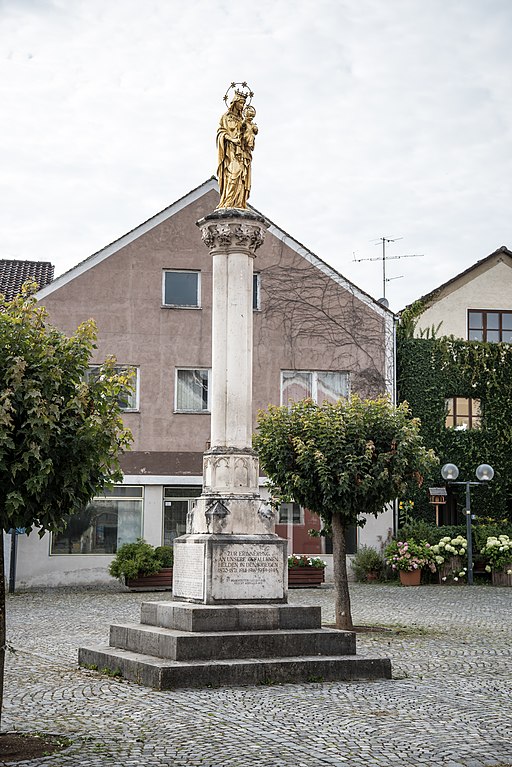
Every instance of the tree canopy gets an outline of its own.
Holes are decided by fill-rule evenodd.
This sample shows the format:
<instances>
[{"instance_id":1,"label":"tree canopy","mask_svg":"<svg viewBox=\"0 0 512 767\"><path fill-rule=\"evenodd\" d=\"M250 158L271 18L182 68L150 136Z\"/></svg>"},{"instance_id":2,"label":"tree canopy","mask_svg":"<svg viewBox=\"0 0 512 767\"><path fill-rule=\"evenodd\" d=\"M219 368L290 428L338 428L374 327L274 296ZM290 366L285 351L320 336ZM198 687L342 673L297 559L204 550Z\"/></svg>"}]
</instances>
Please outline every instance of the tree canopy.
<instances>
[{"instance_id":1,"label":"tree canopy","mask_svg":"<svg viewBox=\"0 0 512 767\"><path fill-rule=\"evenodd\" d=\"M273 493L278 500L291 499L316 513L332 528L335 581L337 592L337 625L341 628L352 627L347 581L345 550L345 528L351 524L365 525L364 513L377 515L383 511L386 504L402 494L411 480L421 484L424 473L436 459L433 453L424 447L419 432L419 420L411 418L407 402L395 407L385 398L364 400L354 395L345 400L318 405L307 399L293 404L290 408L272 406L258 414L258 431L253 440L263 468L271 483Z\"/></svg>"},{"instance_id":2,"label":"tree canopy","mask_svg":"<svg viewBox=\"0 0 512 767\"><path fill-rule=\"evenodd\" d=\"M64 517L84 506L95 493L110 482L122 480L118 458L131 440L130 432L123 427L118 404L118 395L129 384L128 377L114 373L114 360L107 360L100 375L86 382L85 376L95 343L95 323L91 320L84 322L70 338L49 324L46 309L38 306L28 287L11 302L0 301L0 487L0 524L4 530L21 527L28 531L35 526L42 532L61 528Z\"/></svg>"}]
</instances>

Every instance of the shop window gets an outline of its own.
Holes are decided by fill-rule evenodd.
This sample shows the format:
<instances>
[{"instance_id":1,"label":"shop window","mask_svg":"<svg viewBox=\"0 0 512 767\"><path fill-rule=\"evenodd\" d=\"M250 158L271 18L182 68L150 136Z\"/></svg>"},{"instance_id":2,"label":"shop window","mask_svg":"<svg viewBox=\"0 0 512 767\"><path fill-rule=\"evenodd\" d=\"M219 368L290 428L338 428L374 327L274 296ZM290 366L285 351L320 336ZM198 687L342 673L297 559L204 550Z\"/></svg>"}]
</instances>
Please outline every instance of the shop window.
<instances>
[{"instance_id":1,"label":"shop window","mask_svg":"<svg viewBox=\"0 0 512 767\"><path fill-rule=\"evenodd\" d=\"M84 509L70 517L66 527L62 532L52 534L51 555L66 554L114 554L122 544L133 542L142 535L143 491L142 486L132 486L118 485L93 499Z\"/></svg>"},{"instance_id":2,"label":"shop window","mask_svg":"<svg viewBox=\"0 0 512 767\"><path fill-rule=\"evenodd\" d=\"M163 518L164 522L163 537L164 545L172 545L175 538L186 534L187 514L191 509L202 490L200 486L172 486L164 488L164 505Z\"/></svg>"}]
</instances>

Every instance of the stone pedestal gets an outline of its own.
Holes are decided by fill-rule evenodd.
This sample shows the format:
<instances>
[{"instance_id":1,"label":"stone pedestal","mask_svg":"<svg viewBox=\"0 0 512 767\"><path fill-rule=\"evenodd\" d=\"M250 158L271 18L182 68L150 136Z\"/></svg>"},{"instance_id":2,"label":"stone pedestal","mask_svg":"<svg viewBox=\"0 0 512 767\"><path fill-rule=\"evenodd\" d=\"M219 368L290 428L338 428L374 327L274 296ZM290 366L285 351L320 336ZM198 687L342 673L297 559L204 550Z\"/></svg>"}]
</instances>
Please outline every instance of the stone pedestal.
<instances>
[{"instance_id":1,"label":"stone pedestal","mask_svg":"<svg viewBox=\"0 0 512 767\"><path fill-rule=\"evenodd\" d=\"M198 222L204 243L208 247L213 260L211 433L211 448L205 453L203 463L203 492L187 519L187 534L173 541L175 555L173 593L175 599L207 604L258 603L286 603L286 542L274 534L274 520L272 510L259 496L259 463L252 447L253 262L257 248L262 244L267 223L262 217L247 210L225 209L216 211Z\"/></svg>"}]
</instances>

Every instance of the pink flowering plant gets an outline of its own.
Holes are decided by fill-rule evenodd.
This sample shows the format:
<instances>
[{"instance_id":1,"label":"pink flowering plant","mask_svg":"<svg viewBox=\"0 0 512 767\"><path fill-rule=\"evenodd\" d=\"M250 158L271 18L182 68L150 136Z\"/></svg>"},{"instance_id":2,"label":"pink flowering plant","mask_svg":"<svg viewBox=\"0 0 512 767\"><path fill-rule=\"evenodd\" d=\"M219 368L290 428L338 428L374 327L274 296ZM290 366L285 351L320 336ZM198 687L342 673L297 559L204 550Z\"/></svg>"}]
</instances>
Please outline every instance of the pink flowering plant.
<instances>
[{"instance_id":1,"label":"pink flowering plant","mask_svg":"<svg viewBox=\"0 0 512 767\"><path fill-rule=\"evenodd\" d=\"M293 554L288 557L288 569L302 567L310 567L318 569L323 569L326 565L325 561L318 557L310 557L306 555L301 555Z\"/></svg>"},{"instance_id":2,"label":"pink flowering plant","mask_svg":"<svg viewBox=\"0 0 512 767\"><path fill-rule=\"evenodd\" d=\"M436 565L431 545L424 541L417 542L412 539L404 541L393 541L386 547L385 552L386 562L395 571L412 571L429 567L432 572L436 572Z\"/></svg>"}]
</instances>

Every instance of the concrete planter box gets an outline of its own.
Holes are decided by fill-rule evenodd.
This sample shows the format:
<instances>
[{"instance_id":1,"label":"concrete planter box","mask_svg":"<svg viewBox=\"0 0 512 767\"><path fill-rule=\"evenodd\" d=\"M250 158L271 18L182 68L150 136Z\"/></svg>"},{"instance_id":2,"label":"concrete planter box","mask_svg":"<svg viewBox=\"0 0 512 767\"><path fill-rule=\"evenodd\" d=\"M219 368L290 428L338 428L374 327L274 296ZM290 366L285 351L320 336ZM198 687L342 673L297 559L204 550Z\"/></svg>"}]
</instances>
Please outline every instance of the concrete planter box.
<instances>
[{"instance_id":1,"label":"concrete planter box","mask_svg":"<svg viewBox=\"0 0 512 767\"><path fill-rule=\"evenodd\" d=\"M156 573L148 575L140 575L136 578L132 579L125 579L125 584L131 591L157 591L172 590L172 583L173 567L168 568L164 568Z\"/></svg>"},{"instance_id":2,"label":"concrete planter box","mask_svg":"<svg viewBox=\"0 0 512 767\"><path fill-rule=\"evenodd\" d=\"M324 575L325 568L303 567L296 567L292 568L288 568L288 588L315 586L322 584L325 580Z\"/></svg>"}]
</instances>

